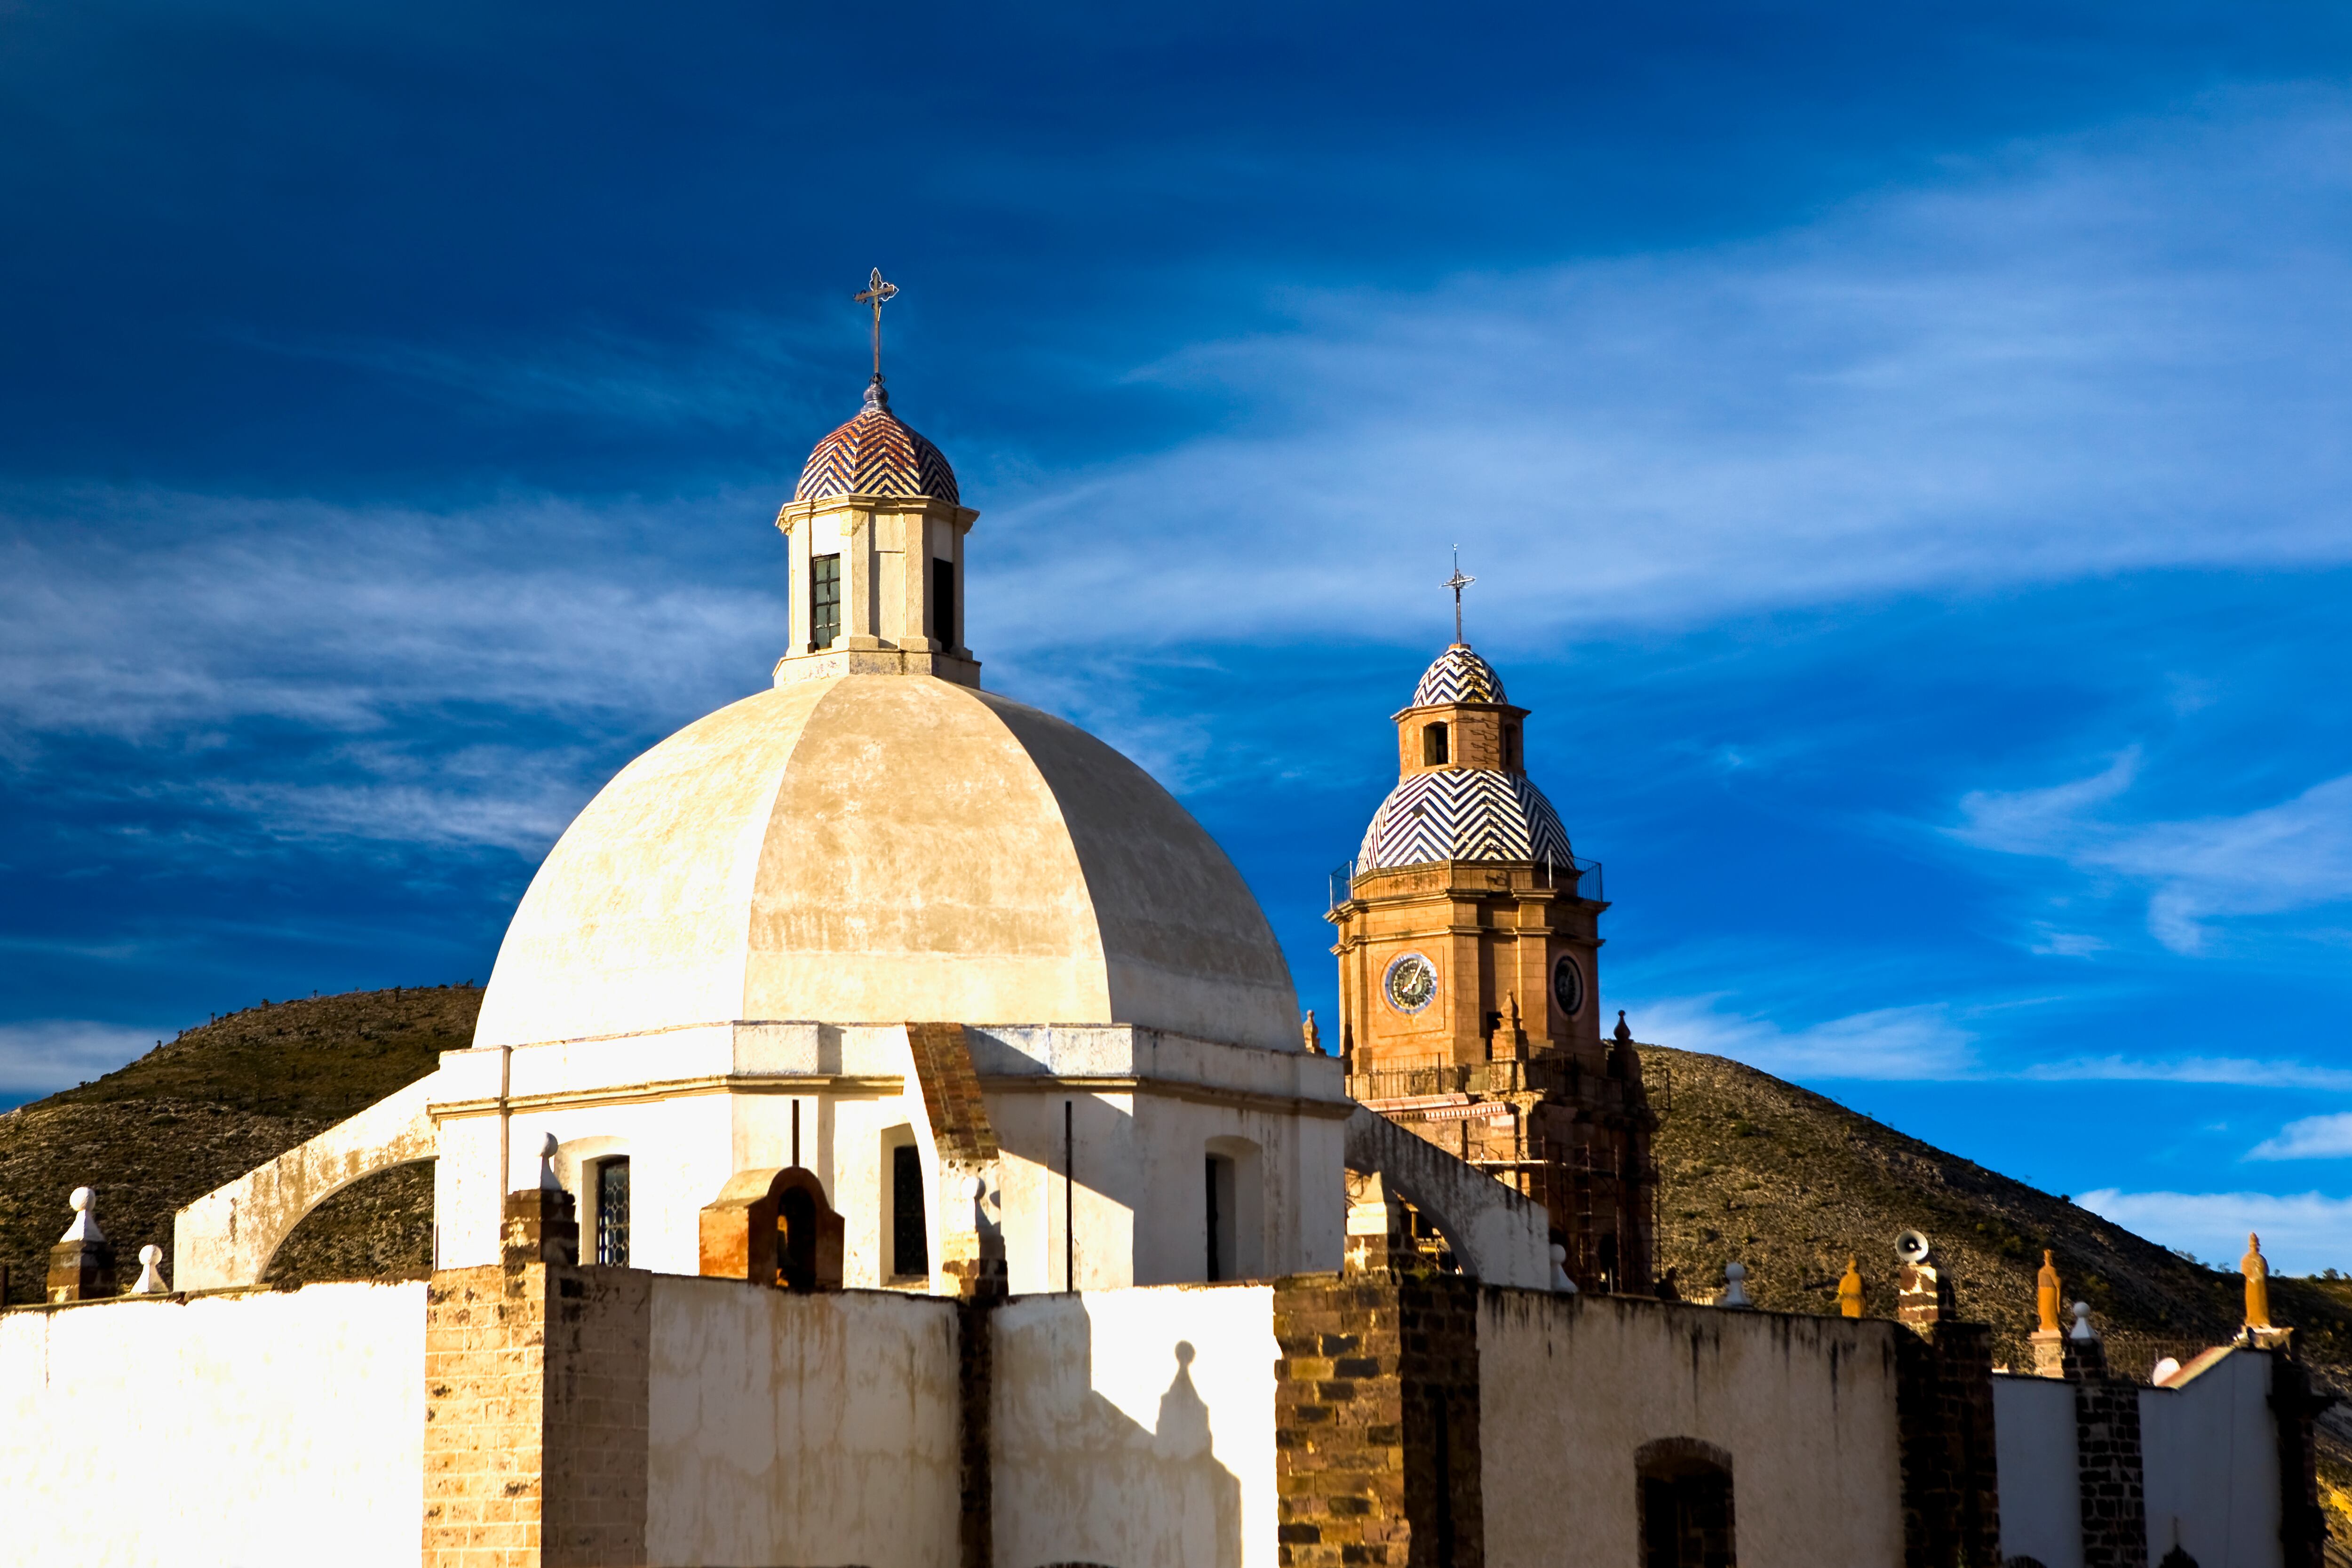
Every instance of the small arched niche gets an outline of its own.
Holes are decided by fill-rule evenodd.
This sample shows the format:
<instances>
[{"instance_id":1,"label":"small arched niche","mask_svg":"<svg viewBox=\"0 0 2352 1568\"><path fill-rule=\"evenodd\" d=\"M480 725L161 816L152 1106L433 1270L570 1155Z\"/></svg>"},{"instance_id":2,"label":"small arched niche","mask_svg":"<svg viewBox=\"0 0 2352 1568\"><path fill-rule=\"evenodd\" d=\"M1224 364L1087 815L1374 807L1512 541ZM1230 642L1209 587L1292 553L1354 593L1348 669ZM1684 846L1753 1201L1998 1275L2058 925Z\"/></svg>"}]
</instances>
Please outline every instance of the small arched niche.
<instances>
[{"instance_id":1,"label":"small arched niche","mask_svg":"<svg viewBox=\"0 0 2352 1568\"><path fill-rule=\"evenodd\" d=\"M1736 1538L1731 1455L1714 1444L1690 1437L1670 1437L1645 1444L1636 1453L1636 1480L1643 1568L1736 1568Z\"/></svg>"}]
</instances>

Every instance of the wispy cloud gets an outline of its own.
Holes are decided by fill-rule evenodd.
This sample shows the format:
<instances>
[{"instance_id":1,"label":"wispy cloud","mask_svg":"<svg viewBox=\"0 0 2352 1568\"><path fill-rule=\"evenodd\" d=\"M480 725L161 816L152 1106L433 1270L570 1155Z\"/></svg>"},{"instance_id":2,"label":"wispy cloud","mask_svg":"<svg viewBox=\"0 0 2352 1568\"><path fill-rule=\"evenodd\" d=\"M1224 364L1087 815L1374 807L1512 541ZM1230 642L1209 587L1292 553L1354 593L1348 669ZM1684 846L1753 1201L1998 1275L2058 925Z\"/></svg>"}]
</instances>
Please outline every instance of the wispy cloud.
<instances>
[{"instance_id":1,"label":"wispy cloud","mask_svg":"<svg viewBox=\"0 0 2352 1568\"><path fill-rule=\"evenodd\" d=\"M101 1076L154 1047L159 1033L85 1020L45 1020L0 1025L0 1098L14 1100L40 1096Z\"/></svg>"},{"instance_id":2,"label":"wispy cloud","mask_svg":"<svg viewBox=\"0 0 2352 1568\"><path fill-rule=\"evenodd\" d=\"M1973 791L1962 798L1955 837L1977 847L2059 859L2080 869L2126 879L2147 889L2147 924L2153 936L2175 952L2192 955L2207 949L2212 922L2227 918L2305 910L2352 900L2352 774L2327 780L2283 803L2232 816L2156 822L2121 820L2120 803L2139 773L2139 752L2128 750L2098 773L2057 785L2015 792Z\"/></svg>"},{"instance_id":3,"label":"wispy cloud","mask_svg":"<svg viewBox=\"0 0 2352 1568\"><path fill-rule=\"evenodd\" d=\"M2352 1267L2352 1198L2334 1198L2315 1193L2290 1195L2252 1193L2194 1194L2102 1190L2074 1195L2078 1205L2161 1244L2182 1248L2217 1266L2232 1267L2244 1251L2249 1232L2260 1233L2266 1259L2280 1272L2300 1274Z\"/></svg>"},{"instance_id":4,"label":"wispy cloud","mask_svg":"<svg viewBox=\"0 0 2352 1568\"><path fill-rule=\"evenodd\" d=\"M1973 1076L1976 1065L1970 1033L1954 1024L1941 1006L1927 1005L1886 1008L1854 1014L1791 1032L1763 1019L1720 1011L1716 997L1666 998L1640 1004L1641 1037L1655 1043L1727 1057L1784 1078L1916 1080Z\"/></svg>"},{"instance_id":5,"label":"wispy cloud","mask_svg":"<svg viewBox=\"0 0 2352 1568\"><path fill-rule=\"evenodd\" d=\"M2352 1113L2340 1113L2299 1119L2285 1125L2277 1135L2257 1145L2247 1153L2247 1159L2272 1161L2305 1159L2352 1159Z\"/></svg>"},{"instance_id":6,"label":"wispy cloud","mask_svg":"<svg viewBox=\"0 0 2352 1568\"><path fill-rule=\"evenodd\" d=\"M2352 1090L2352 1070L2312 1065L2302 1061L2188 1056L2177 1058L2128 1058L2115 1055L2031 1064L2019 1074L2029 1079L2057 1081L2084 1080L2167 1082L2192 1084L2218 1084L2293 1089Z\"/></svg>"},{"instance_id":7,"label":"wispy cloud","mask_svg":"<svg viewBox=\"0 0 2352 1568\"><path fill-rule=\"evenodd\" d=\"M2214 99L2202 115L2016 151L1931 189L1875 195L1803 229L1746 244L1456 279L1429 292L1300 293L1295 331L1201 345L1143 374L1240 405L1221 433L1085 474L1005 509L1024 574L1068 609L1049 629L1066 637L1180 639L1258 628L1437 625L1444 546L1458 539L1490 568L1472 623L1540 639L1563 623L1679 622L1742 609L1918 590L1981 587L2151 566L2339 562L2352 557L2344 501L2352 456L2334 436L2352 409L2352 371L2332 347L2352 330L2352 236L2342 215L2352 170L2352 98L2272 93ZM1107 517L1119 519L1125 550L1087 549Z\"/></svg>"}]
</instances>

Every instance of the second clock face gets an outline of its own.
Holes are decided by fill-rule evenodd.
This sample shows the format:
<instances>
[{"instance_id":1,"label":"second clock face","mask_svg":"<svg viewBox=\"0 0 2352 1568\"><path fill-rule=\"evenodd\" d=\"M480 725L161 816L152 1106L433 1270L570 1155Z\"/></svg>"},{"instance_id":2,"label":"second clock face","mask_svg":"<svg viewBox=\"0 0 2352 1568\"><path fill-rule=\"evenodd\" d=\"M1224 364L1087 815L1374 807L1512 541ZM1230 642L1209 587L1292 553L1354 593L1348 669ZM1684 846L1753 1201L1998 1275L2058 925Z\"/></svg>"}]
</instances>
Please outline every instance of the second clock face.
<instances>
[{"instance_id":1,"label":"second clock face","mask_svg":"<svg viewBox=\"0 0 2352 1568\"><path fill-rule=\"evenodd\" d=\"M1557 1006L1564 1016L1573 1016L1580 1012L1584 1000L1585 984L1581 970L1573 955L1562 954L1556 961L1552 975L1552 987Z\"/></svg>"},{"instance_id":2,"label":"second clock face","mask_svg":"<svg viewBox=\"0 0 2352 1568\"><path fill-rule=\"evenodd\" d=\"M1426 958L1418 952L1407 952L1391 961L1383 974L1382 993L1389 1005L1403 1014L1417 1014L1427 1006L1435 995L1437 981L1433 967Z\"/></svg>"}]
</instances>

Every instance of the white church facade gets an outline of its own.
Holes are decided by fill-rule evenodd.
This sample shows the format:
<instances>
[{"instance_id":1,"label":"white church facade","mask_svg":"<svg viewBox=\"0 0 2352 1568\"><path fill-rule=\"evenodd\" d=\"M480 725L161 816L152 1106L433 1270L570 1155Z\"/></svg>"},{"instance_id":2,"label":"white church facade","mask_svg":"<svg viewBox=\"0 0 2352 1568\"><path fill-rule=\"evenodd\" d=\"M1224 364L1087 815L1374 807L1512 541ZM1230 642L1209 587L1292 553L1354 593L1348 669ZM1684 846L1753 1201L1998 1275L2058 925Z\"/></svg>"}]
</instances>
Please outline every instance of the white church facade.
<instances>
[{"instance_id":1,"label":"white church facade","mask_svg":"<svg viewBox=\"0 0 2352 1568\"><path fill-rule=\"evenodd\" d=\"M1522 845L1446 853L1521 906L1558 910L1551 948L1496 959L1491 931L1459 945L1461 968L1522 963L1531 987L1462 1006L1486 1047L1441 1092L1366 1109L1348 1059L1315 1048L1272 927L1216 842L1145 772L1075 725L985 689L961 617L971 510L943 455L892 413L877 370L862 411L817 447L780 518L793 573L791 624L772 686L690 724L621 770L546 857L507 931L472 1044L409 1089L180 1212L166 1289L100 1297L95 1236L59 1244L49 1305L0 1314L0 1499L14 1541L88 1562L710 1568L1192 1568L1354 1563L1695 1568L1993 1564L2027 1529L2042 1568L2155 1563L2168 1531L2199 1565L2305 1565L2290 1419L2177 1508L2164 1465L2133 1470L2127 1519L2084 1511L2122 1473L2075 1426L2129 1406L2166 1455L2195 1451L2196 1422L2107 1389L2095 1355L2073 1352L2026 1396L1996 1395L1986 1339L1927 1288L1906 1322L1764 1313L1654 1298L1645 1231L1612 1217L1605 1254L1564 1226L1566 1184L1540 1190L1431 1126L1594 1128L1579 1159L1614 1138L1610 1213L1629 1216L1650 1125L1629 1043L1601 1038L1596 986L1557 980L1561 949L1589 965L1600 901ZM271 1253L318 1202L377 1170L435 1161L434 1272L427 1280L263 1289ZM1354 895L1359 1041L1410 1041L1411 1005L1378 999L1446 881L1385 860ZM2301 1376L2276 1341L2251 1341L2200 1369L2242 1426L2248 1397L2287 1409ZM1494 687L1407 710L1517 726ZM1407 769L1519 766L1436 750Z\"/></svg>"}]
</instances>

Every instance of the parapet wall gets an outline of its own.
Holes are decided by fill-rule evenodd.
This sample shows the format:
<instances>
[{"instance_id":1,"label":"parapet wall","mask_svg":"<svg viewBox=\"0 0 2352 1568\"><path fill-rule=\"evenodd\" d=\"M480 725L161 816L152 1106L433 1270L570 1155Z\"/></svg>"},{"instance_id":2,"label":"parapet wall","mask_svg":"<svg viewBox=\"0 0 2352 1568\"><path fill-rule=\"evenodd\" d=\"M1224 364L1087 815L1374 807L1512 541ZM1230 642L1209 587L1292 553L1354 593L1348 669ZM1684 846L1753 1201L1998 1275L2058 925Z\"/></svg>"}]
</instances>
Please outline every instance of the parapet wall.
<instances>
[{"instance_id":1,"label":"parapet wall","mask_svg":"<svg viewBox=\"0 0 2352 1568\"><path fill-rule=\"evenodd\" d=\"M295 1292L129 1298L0 1313L0 1428L7 1447L0 1469L0 1511L9 1545L31 1562L101 1565L205 1564L225 1568L331 1559L352 1568L413 1568L417 1562L424 1415L425 1283L318 1284Z\"/></svg>"},{"instance_id":2,"label":"parapet wall","mask_svg":"<svg viewBox=\"0 0 2352 1568\"><path fill-rule=\"evenodd\" d=\"M1641 1561L1636 1455L1654 1444L1697 1443L1727 1457L1739 1568L1819 1568L1820 1563L1897 1564L1906 1562L1899 1447L1897 1337L1911 1331L1890 1322L1734 1310L1613 1298L1488 1289L1480 1292L1477 1340L1486 1561L1497 1568L1568 1560L1630 1563ZM1561 1557L1560 1531L1570 1521L1576 1552Z\"/></svg>"},{"instance_id":3,"label":"parapet wall","mask_svg":"<svg viewBox=\"0 0 2352 1568\"><path fill-rule=\"evenodd\" d=\"M1283 1560L1277 1538L1275 1286L1234 1285L1163 1287L1014 1300L992 1311L991 1428L994 1563L1114 1563L1125 1568L1272 1568Z\"/></svg>"}]
</instances>

